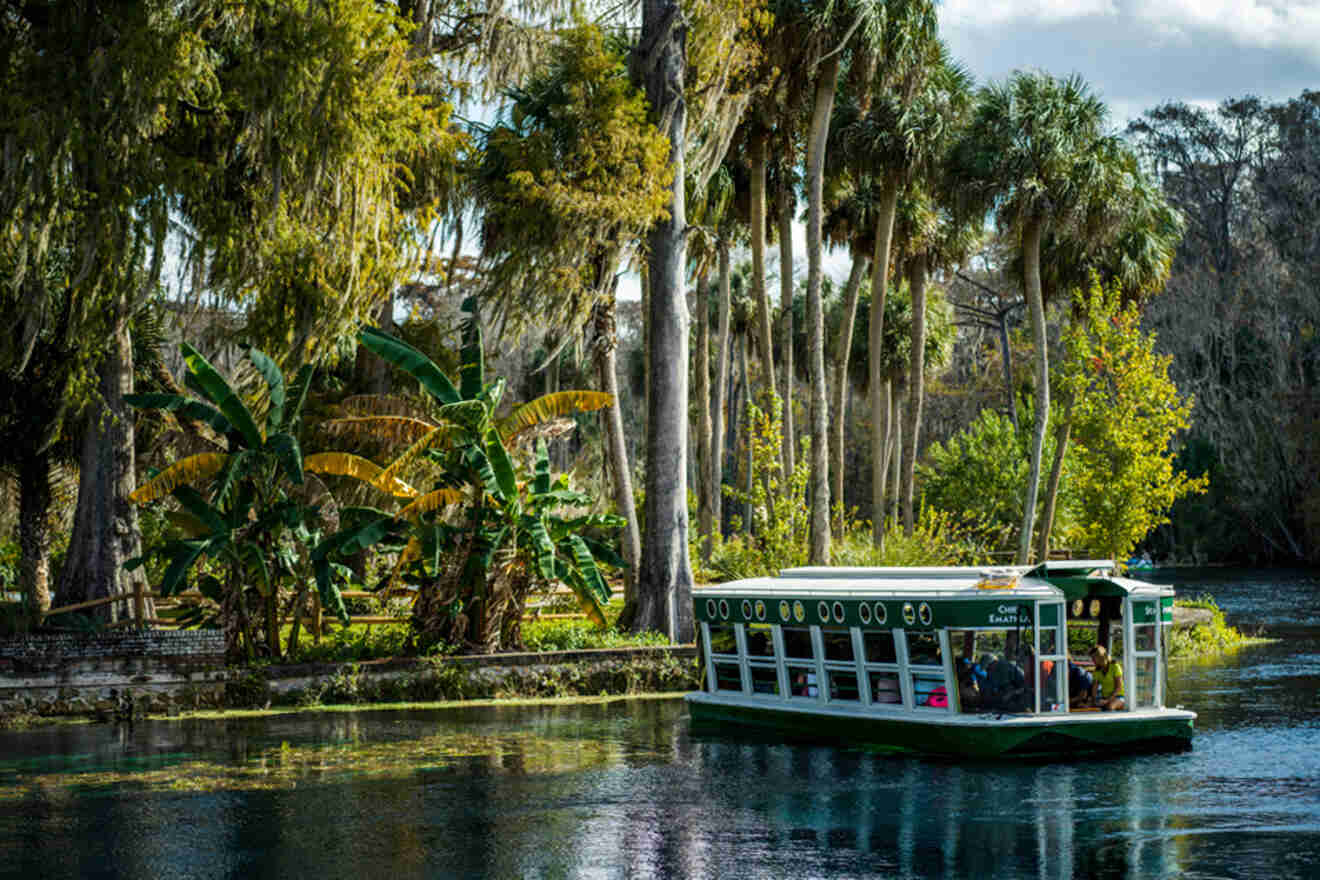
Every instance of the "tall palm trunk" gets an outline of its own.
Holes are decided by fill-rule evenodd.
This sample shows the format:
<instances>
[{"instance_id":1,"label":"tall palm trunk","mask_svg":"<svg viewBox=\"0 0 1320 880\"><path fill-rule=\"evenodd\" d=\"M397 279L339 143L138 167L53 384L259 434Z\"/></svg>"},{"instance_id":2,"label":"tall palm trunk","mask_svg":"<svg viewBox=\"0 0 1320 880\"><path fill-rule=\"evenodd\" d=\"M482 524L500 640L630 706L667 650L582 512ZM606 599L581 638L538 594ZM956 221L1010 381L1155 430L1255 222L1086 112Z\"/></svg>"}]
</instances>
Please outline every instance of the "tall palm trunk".
<instances>
[{"instance_id":1,"label":"tall palm trunk","mask_svg":"<svg viewBox=\"0 0 1320 880\"><path fill-rule=\"evenodd\" d=\"M906 416L907 422L903 437L903 459L901 491L902 517L905 535L911 537L915 526L914 511L914 471L924 397L924 357L926 330L925 313L927 262L924 253L914 257L909 263L908 278L912 301L912 315L909 400Z\"/></svg>"},{"instance_id":2,"label":"tall palm trunk","mask_svg":"<svg viewBox=\"0 0 1320 880\"><path fill-rule=\"evenodd\" d=\"M1030 557L1034 515L1038 493L1044 443L1049 414L1048 358L1045 320L1040 275L1040 246L1042 234L1042 221L1032 218L1024 226L1022 232L1022 249L1024 260L1024 286L1036 354L1036 380L1034 424L1032 452L1017 559L1017 564L1027 564Z\"/></svg>"},{"instance_id":3,"label":"tall palm trunk","mask_svg":"<svg viewBox=\"0 0 1320 880\"><path fill-rule=\"evenodd\" d=\"M105 354L99 369L100 400L91 406L84 431L80 459L79 493L68 553L59 580L57 592L60 602L65 604L146 590L144 570L124 571L124 562L141 554L137 509L128 499L135 486L134 414L122 398L132 390L133 361L126 298L121 297ZM109 621L154 616L150 601L112 603L97 610L97 616Z\"/></svg>"},{"instance_id":4,"label":"tall palm trunk","mask_svg":"<svg viewBox=\"0 0 1320 880\"><path fill-rule=\"evenodd\" d=\"M842 514L845 460L844 444L847 404L850 389L849 368L851 345L860 290L868 258L859 251L854 254L846 289L843 315L836 354L836 369L837 383L833 413L831 448L832 502L840 512L839 529L843 528Z\"/></svg>"},{"instance_id":5,"label":"tall palm trunk","mask_svg":"<svg viewBox=\"0 0 1320 880\"><path fill-rule=\"evenodd\" d=\"M749 356L750 340L749 335L745 334L741 337L740 356L742 394L735 412L736 424L742 427L740 433L743 439L743 445L747 452L745 475L745 492L747 499L744 506L743 530L746 535L751 535L753 530L753 521L751 500L753 475L752 437L751 433L752 427L748 418L748 404L751 398L749 379Z\"/></svg>"},{"instance_id":6,"label":"tall palm trunk","mask_svg":"<svg viewBox=\"0 0 1320 880\"><path fill-rule=\"evenodd\" d=\"M1037 559L1041 561L1048 560L1050 540L1061 476L1071 432L1071 401L1064 401L1064 414L1056 430L1056 446L1046 492L1045 503L1038 529L1037 544Z\"/></svg>"},{"instance_id":7,"label":"tall palm trunk","mask_svg":"<svg viewBox=\"0 0 1320 880\"><path fill-rule=\"evenodd\" d=\"M796 437L793 408L794 366L793 252L792 237L793 203L792 193L787 190L787 175L779 197L778 226L780 262L780 302L784 315L784 330L782 347L783 391L783 446L782 457L785 476L791 475L795 467L795 455Z\"/></svg>"},{"instance_id":8,"label":"tall palm trunk","mask_svg":"<svg viewBox=\"0 0 1320 880\"><path fill-rule=\"evenodd\" d=\"M690 642L695 638L691 590L693 581L689 558L685 476L687 471L686 426L688 418L688 326L684 284L686 223L684 170L686 109L682 87L686 77L686 28L676 0L644 0L639 52L648 101L671 146L670 159L674 174L670 189L668 216L654 224L648 236L651 292L649 305L651 350L647 438L646 528L633 629L665 631L674 642Z\"/></svg>"},{"instance_id":9,"label":"tall palm trunk","mask_svg":"<svg viewBox=\"0 0 1320 880\"><path fill-rule=\"evenodd\" d=\"M831 538L829 517L828 442L828 404L825 378L822 288L822 244L823 188L825 148L838 74L838 56L834 55L822 64L819 71L808 143L807 168L807 201L808 205L807 240L808 275L807 298L808 367L811 389L810 538L809 562L816 565L828 565L831 551Z\"/></svg>"},{"instance_id":10,"label":"tall palm trunk","mask_svg":"<svg viewBox=\"0 0 1320 880\"><path fill-rule=\"evenodd\" d=\"M714 393L712 404L712 447L710 465L710 483L712 487L711 507L715 527L723 534L722 497L722 487L724 470L725 428L728 394L731 340L730 336L731 314L731 272L729 246L727 241L721 240L719 244L719 267L718 350Z\"/></svg>"},{"instance_id":11,"label":"tall palm trunk","mask_svg":"<svg viewBox=\"0 0 1320 880\"><path fill-rule=\"evenodd\" d=\"M625 520L621 538L623 557L628 566L624 589L625 607L636 601L637 576L641 555L641 544L621 409L617 371L617 356L616 298L613 291L596 305L594 318L595 354L600 389L613 396L613 402L604 412L604 426L616 513Z\"/></svg>"},{"instance_id":12,"label":"tall palm trunk","mask_svg":"<svg viewBox=\"0 0 1320 880\"><path fill-rule=\"evenodd\" d=\"M48 518L52 501L50 482L50 454L38 452L24 457L18 462L19 504L20 583L22 587L26 616L32 625L40 624L41 615L51 609L51 597L49 577L50 545Z\"/></svg>"},{"instance_id":13,"label":"tall palm trunk","mask_svg":"<svg viewBox=\"0 0 1320 880\"><path fill-rule=\"evenodd\" d=\"M900 188L896 178L885 181L881 194L872 266L872 293L868 339L870 405L872 426L887 423L889 406L886 381L883 375L882 353L884 334L884 315L889 284L889 253L891 248L893 228ZM885 435L872 433L872 464L873 540L878 547L883 543L886 475L884 465L884 453Z\"/></svg>"},{"instance_id":14,"label":"tall palm trunk","mask_svg":"<svg viewBox=\"0 0 1320 880\"><path fill-rule=\"evenodd\" d=\"M762 360L764 387L771 397L777 394L773 360L773 336L765 274L766 168L766 138L759 134L752 142L752 162L750 191L751 203L750 232L752 255L753 285L753 295L757 310L757 340Z\"/></svg>"},{"instance_id":15,"label":"tall palm trunk","mask_svg":"<svg viewBox=\"0 0 1320 880\"><path fill-rule=\"evenodd\" d=\"M890 512L887 518L888 523L898 525L898 490L903 460L901 438L902 407L899 393L891 387L888 393L891 404L891 414L888 421L890 432L887 442L889 460L891 467L891 475L887 483L888 500L886 509Z\"/></svg>"},{"instance_id":16,"label":"tall palm trunk","mask_svg":"<svg viewBox=\"0 0 1320 880\"><path fill-rule=\"evenodd\" d=\"M698 418L696 450L699 546L702 560L708 561L710 557L714 522L713 496L716 492L711 464L713 448L713 430L710 395L710 330L708 273L703 270L698 279L695 305L697 317L695 372L695 393Z\"/></svg>"}]
</instances>

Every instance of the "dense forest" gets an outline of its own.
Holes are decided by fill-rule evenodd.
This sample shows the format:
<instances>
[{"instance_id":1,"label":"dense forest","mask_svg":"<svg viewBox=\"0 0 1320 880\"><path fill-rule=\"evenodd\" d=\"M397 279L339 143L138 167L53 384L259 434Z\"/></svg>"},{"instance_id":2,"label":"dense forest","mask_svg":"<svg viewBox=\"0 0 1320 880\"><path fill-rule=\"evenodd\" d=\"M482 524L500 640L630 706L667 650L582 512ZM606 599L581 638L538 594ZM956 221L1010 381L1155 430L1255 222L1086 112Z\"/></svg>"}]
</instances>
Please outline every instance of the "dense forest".
<instances>
[{"instance_id":1,"label":"dense forest","mask_svg":"<svg viewBox=\"0 0 1320 880\"><path fill-rule=\"evenodd\" d=\"M522 607L536 592L564 583L601 622L614 580L626 598L622 626L690 637L692 581L743 576L795 564L1024 563L1059 553L1125 557L1140 548L1168 562L1282 564L1320 562L1319 405L1313 388L1320 365L1320 92L1278 102L1232 97L1213 110L1175 103L1152 108L1121 130L1081 77L1030 70L978 85L940 41L934 2L882 0L798 4L764 0L652 0L616 6L353 0L285 3L153 0L143 3L17 3L0 12L0 307L12 327L0 346L0 581L22 597L21 627L56 607L136 592L139 599L100 606L90 621L153 620L149 596L198 596L189 623L225 627L233 653L281 655L311 594L343 614L342 589L412 590L415 648L517 646ZM641 300L620 293L638 278Z\"/></svg>"}]
</instances>

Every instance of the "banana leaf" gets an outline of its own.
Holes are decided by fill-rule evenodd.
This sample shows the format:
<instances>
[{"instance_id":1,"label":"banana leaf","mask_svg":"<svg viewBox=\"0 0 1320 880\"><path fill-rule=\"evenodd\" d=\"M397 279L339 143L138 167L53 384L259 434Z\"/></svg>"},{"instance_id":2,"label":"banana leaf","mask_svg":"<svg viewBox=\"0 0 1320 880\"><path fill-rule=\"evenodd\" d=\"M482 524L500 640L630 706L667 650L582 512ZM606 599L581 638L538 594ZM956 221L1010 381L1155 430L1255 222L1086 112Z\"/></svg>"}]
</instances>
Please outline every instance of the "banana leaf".
<instances>
[{"instance_id":1,"label":"banana leaf","mask_svg":"<svg viewBox=\"0 0 1320 880\"><path fill-rule=\"evenodd\" d=\"M582 574L574 567L561 561L558 565L556 574L558 579L570 587L579 601L579 606L591 622L599 628L604 628L606 624L602 606L595 597L592 589Z\"/></svg>"},{"instance_id":2,"label":"banana leaf","mask_svg":"<svg viewBox=\"0 0 1320 880\"><path fill-rule=\"evenodd\" d=\"M263 438L249 410L223 377L196 349L184 342L181 346L188 369L205 397L217 406L242 437L248 448L255 449L262 447Z\"/></svg>"},{"instance_id":3,"label":"banana leaf","mask_svg":"<svg viewBox=\"0 0 1320 880\"><path fill-rule=\"evenodd\" d=\"M223 453L207 452L190 456L172 464L138 488L129 495L129 500L136 504L143 504L158 500L171 494L180 486L203 483L222 471L231 457Z\"/></svg>"},{"instance_id":4,"label":"banana leaf","mask_svg":"<svg viewBox=\"0 0 1320 880\"><path fill-rule=\"evenodd\" d=\"M489 461L500 492L508 499L516 499L518 495L516 477L512 462L504 445L497 432L493 430L487 432L485 445L487 457Z\"/></svg>"},{"instance_id":5,"label":"banana leaf","mask_svg":"<svg viewBox=\"0 0 1320 880\"><path fill-rule=\"evenodd\" d=\"M400 519L416 519L426 514L450 505L463 503L468 498L464 491L452 488L439 488L419 497L403 508L398 515Z\"/></svg>"},{"instance_id":6,"label":"banana leaf","mask_svg":"<svg viewBox=\"0 0 1320 880\"><path fill-rule=\"evenodd\" d=\"M286 477L295 485L301 485L304 481L304 463L299 442L296 437L288 433L278 433L268 439L266 446L275 456Z\"/></svg>"},{"instance_id":7,"label":"banana leaf","mask_svg":"<svg viewBox=\"0 0 1320 880\"><path fill-rule=\"evenodd\" d=\"M396 477L386 475L386 471L366 458L344 452L314 453L303 460L304 471L321 474L351 477L396 497L407 498L415 498L418 494L417 490Z\"/></svg>"},{"instance_id":8,"label":"banana leaf","mask_svg":"<svg viewBox=\"0 0 1320 880\"><path fill-rule=\"evenodd\" d=\"M214 430L223 436L234 430L228 419L218 410L206 403L181 395L170 393L125 394L123 400L136 408L147 410L154 409L173 412L190 419L208 424Z\"/></svg>"},{"instance_id":9,"label":"banana leaf","mask_svg":"<svg viewBox=\"0 0 1320 880\"><path fill-rule=\"evenodd\" d=\"M547 445L543 437L537 444L534 463L535 475L533 481L532 491L537 496L543 496L550 491L551 486L550 471L550 464Z\"/></svg>"},{"instance_id":10,"label":"banana leaf","mask_svg":"<svg viewBox=\"0 0 1320 880\"><path fill-rule=\"evenodd\" d=\"M625 559L612 547L605 543L586 536L580 536L582 541L586 544L594 559L598 563L602 563L618 569L627 569L628 565Z\"/></svg>"},{"instance_id":11,"label":"banana leaf","mask_svg":"<svg viewBox=\"0 0 1320 880\"><path fill-rule=\"evenodd\" d=\"M172 595L183 582L189 569L198 558L207 551L211 541L202 539L173 542L171 548L171 561L160 581L160 593L165 596Z\"/></svg>"},{"instance_id":12,"label":"banana leaf","mask_svg":"<svg viewBox=\"0 0 1320 880\"><path fill-rule=\"evenodd\" d=\"M611 591L600 574L591 553L581 536L573 535L568 538L576 569L580 572L587 585L592 591L595 598L602 606L610 601Z\"/></svg>"},{"instance_id":13,"label":"banana leaf","mask_svg":"<svg viewBox=\"0 0 1320 880\"><path fill-rule=\"evenodd\" d=\"M296 375L289 392L286 396L286 402L281 423L267 423L276 429L296 433L294 429L298 420L301 416L314 374L314 366L310 364L304 364Z\"/></svg>"},{"instance_id":14,"label":"banana leaf","mask_svg":"<svg viewBox=\"0 0 1320 880\"><path fill-rule=\"evenodd\" d=\"M181 486L175 490L173 494L176 500L187 514L193 517L207 529L212 536L230 531L230 527L220 512L214 509L199 492L189 486Z\"/></svg>"},{"instance_id":15,"label":"banana leaf","mask_svg":"<svg viewBox=\"0 0 1320 880\"><path fill-rule=\"evenodd\" d=\"M613 402L613 396L604 392L577 390L568 390L547 394L519 406L504 418L498 421L499 430L506 439L512 439L528 429L550 421L577 413L594 411L610 406Z\"/></svg>"},{"instance_id":16,"label":"banana leaf","mask_svg":"<svg viewBox=\"0 0 1320 880\"><path fill-rule=\"evenodd\" d=\"M556 557L555 546L547 530L545 522L539 517L525 516L524 521L524 529L530 540L535 569L539 577L545 580L553 579L555 575L555 565Z\"/></svg>"},{"instance_id":17,"label":"banana leaf","mask_svg":"<svg viewBox=\"0 0 1320 880\"><path fill-rule=\"evenodd\" d=\"M375 328L365 327L359 333L359 340L362 345L387 361L402 369L419 381L427 392L441 404L453 403L462 399L450 380L429 358L408 344Z\"/></svg>"},{"instance_id":18,"label":"banana leaf","mask_svg":"<svg viewBox=\"0 0 1320 880\"><path fill-rule=\"evenodd\" d=\"M460 369L460 387L461 397L466 400L474 400L480 395L484 387L484 376L485 372L483 336L480 323L480 316L476 298L469 295L463 302L461 308L465 315L461 328L463 344L462 351L462 365Z\"/></svg>"},{"instance_id":19,"label":"banana leaf","mask_svg":"<svg viewBox=\"0 0 1320 880\"><path fill-rule=\"evenodd\" d=\"M249 347L246 352L249 359L266 382L269 390L270 409L267 418L267 425L274 431L282 427L286 397L285 381L282 372L271 358L255 347Z\"/></svg>"}]
</instances>

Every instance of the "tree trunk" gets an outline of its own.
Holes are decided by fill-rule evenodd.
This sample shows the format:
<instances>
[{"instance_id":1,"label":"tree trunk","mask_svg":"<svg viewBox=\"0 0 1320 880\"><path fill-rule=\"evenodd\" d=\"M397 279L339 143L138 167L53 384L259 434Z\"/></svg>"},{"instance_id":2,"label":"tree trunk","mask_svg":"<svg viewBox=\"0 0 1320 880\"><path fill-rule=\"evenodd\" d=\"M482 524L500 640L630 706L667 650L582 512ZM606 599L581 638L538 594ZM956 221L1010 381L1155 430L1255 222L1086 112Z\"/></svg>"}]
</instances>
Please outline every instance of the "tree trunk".
<instances>
[{"instance_id":1,"label":"tree trunk","mask_svg":"<svg viewBox=\"0 0 1320 880\"><path fill-rule=\"evenodd\" d=\"M713 497L716 491L711 464L713 445L713 430L710 395L710 331L708 274L704 270L698 279L695 306L697 321L695 372L695 392L697 412L697 436L696 449L699 547L702 561L710 561L714 516Z\"/></svg>"},{"instance_id":2,"label":"tree trunk","mask_svg":"<svg viewBox=\"0 0 1320 880\"><path fill-rule=\"evenodd\" d=\"M898 492L903 461L901 440L902 426L902 410L899 392L890 388L888 394L893 412L889 419L890 434L887 444L889 451L891 470L891 475L887 483L889 521L896 526L898 522Z\"/></svg>"},{"instance_id":3,"label":"tree trunk","mask_svg":"<svg viewBox=\"0 0 1320 880\"><path fill-rule=\"evenodd\" d=\"M718 309L718 349L714 396L712 404L712 449L710 465L710 480L713 491L712 500L712 514L715 526L723 535L723 517L722 490L724 470L725 430L728 395L729 369L730 365L731 281L730 255L728 241L721 240L719 244L719 281L720 299Z\"/></svg>"},{"instance_id":4,"label":"tree trunk","mask_svg":"<svg viewBox=\"0 0 1320 880\"><path fill-rule=\"evenodd\" d=\"M147 589L143 569L125 572L124 561L141 554L137 509L127 498L135 488L134 415L122 397L132 389L133 367L130 330L122 301L99 370L100 401L90 407L82 440L78 499L68 553L60 575L57 593L63 605ZM106 621L155 616L148 601L111 603L96 610L96 615Z\"/></svg>"},{"instance_id":5,"label":"tree trunk","mask_svg":"<svg viewBox=\"0 0 1320 880\"><path fill-rule=\"evenodd\" d=\"M753 486L752 426L748 417L748 405L750 401L749 368L749 354L750 340L748 335L744 334L741 339L740 356L741 363L742 395L735 414L736 422L742 428L741 433L747 453L745 473L745 492L747 499L744 504L743 534L750 536L753 530L753 522L751 498Z\"/></svg>"},{"instance_id":6,"label":"tree trunk","mask_svg":"<svg viewBox=\"0 0 1320 880\"><path fill-rule=\"evenodd\" d=\"M861 284L865 273L867 256L855 252L845 294L845 302L836 355L837 384L832 419L831 457L833 464L831 473L833 490L831 496L833 504L840 513L838 526L841 532L843 527L845 449L844 444L848 394L851 384L849 376L850 351Z\"/></svg>"},{"instance_id":7,"label":"tree trunk","mask_svg":"<svg viewBox=\"0 0 1320 880\"><path fill-rule=\"evenodd\" d=\"M896 180L886 180L881 194L874 252L872 262L872 296L870 311L868 357L870 410L872 425L877 427L888 420L889 402L886 398L887 385L883 373L882 353L884 334L884 316L889 279L889 258L894 220L900 188ZM883 543L886 476L884 466L884 436L873 432L872 459L873 542L879 547Z\"/></svg>"},{"instance_id":8,"label":"tree trunk","mask_svg":"<svg viewBox=\"0 0 1320 880\"><path fill-rule=\"evenodd\" d=\"M828 443L828 401L825 378L822 288L823 284L822 257L823 185L825 149L838 74L838 55L822 64L819 71L808 144L807 169L807 202L808 206L807 239L808 276L807 299L808 368L811 388L810 541L809 561L814 565L828 565L831 551L829 512Z\"/></svg>"},{"instance_id":9,"label":"tree trunk","mask_svg":"<svg viewBox=\"0 0 1320 880\"><path fill-rule=\"evenodd\" d=\"M752 142L751 205L750 231L753 269L752 292L757 311L757 338L763 369L763 380L765 388L771 398L777 393L773 360L773 339L765 271L766 168L766 145L764 136L756 136Z\"/></svg>"},{"instance_id":10,"label":"tree trunk","mask_svg":"<svg viewBox=\"0 0 1320 880\"><path fill-rule=\"evenodd\" d=\"M779 224L780 285L781 308L784 313L784 330L782 347L783 391L783 445L782 458L785 477L790 478L795 468L796 438L793 408L794 367L794 345L793 272L794 261L792 239L793 201L792 193L787 190L787 182L791 175L785 172L785 185L781 189L778 214Z\"/></svg>"},{"instance_id":11,"label":"tree trunk","mask_svg":"<svg viewBox=\"0 0 1320 880\"><path fill-rule=\"evenodd\" d=\"M927 262L924 254L912 258L908 275L912 301L912 317L909 398L906 427L903 437L903 461L901 491L902 516L905 536L911 537L915 528L914 509L914 471L924 397L924 353L926 332L925 317L925 300L927 276Z\"/></svg>"},{"instance_id":12,"label":"tree trunk","mask_svg":"<svg viewBox=\"0 0 1320 880\"><path fill-rule=\"evenodd\" d=\"M1071 406L1065 403L1064 414L1057 429L1055 453L1048 482L1044 508L1038 530L1037 545L1037 558L1041 561L1048 561L1050 539L1063 466L1070 438L1071 424Z\"/></svg>"},{"instance_id":13,"label":"tree trunk","mask_svg":"<svg viewBox=\"0 0 1320 880\"><path fill-rule=\"evenodd\" d=\"M1037 499L1045 435L1049 414L1048 352L1039 265L1042 222L1032 219L1026 223L1022 232L1022 247L1024 262L1024 286L1036 354L1036 382L1033 442L1031 459L1017 559L1017 564L1024 565L1029 562L1035 509Z\"/></svg>"},{"instance_id":14,"label":"tree trunk","mask_svg":"<svg viewBox=\"0 0 1320 880\"><path fill-rule=\"evenodd\" d=\"M611 470L611 481L616 511L625 521L621 539L623 557L628 566L624 583L625 606L632 605L636 600L637 575L641 558L641 544L620 403L616 356L617 347L616 300L612 290L608 297L602 299L595 308L595 353L600 389L613 396L614 401L603 413L607 457Z\"/></svg>"},{"instance_id":15,"label":"tree trunk","mask_svg":"<svg viewBox=\"0 0 1320 880\"><path fill-rule=\"evenodd\" d=\"M49 578L50 542L48 519L52 498L50 483L50 457L48 453L40 453L22 458L18 464L20 569L18 574L23 596L25 615L31 625L39 625L43 614L51 609L50 582Z\"/></svg>"},{"instance_id":16,"label":"tree trunk","mask_svg":"<svg viewBox=\"0 0 1320 880\"><path fill-rule=\"evenodd\" d=\"M686 221L684 164L686 112L684 95L686 34L687 24L675 0L644 0L639 66L643 71L647 97L661 129L669 137L673 170L668 217L656 223L649 234L651 371L647 437L646 529L633 630L656 630L667 633L672 641L684 643L694 641L694 621L691 594L693 580L688 555L688 528L685 485L688 408L688 330L684 282Z\"/></svg>"},{"instance_id":17,"label":"tree trunk","mask_svg":"<svg viewBox=\"0 0 1320 880\"><path fill-rule=\"evenodd\" d=\"M1015 430L1019 428L1018 416L1013 376L1012 353L1009 336L1008 321L1009 311L1000 309L998 317L1003 366L1003 375L1010 418Z\"/></svg>"}]
</instances>

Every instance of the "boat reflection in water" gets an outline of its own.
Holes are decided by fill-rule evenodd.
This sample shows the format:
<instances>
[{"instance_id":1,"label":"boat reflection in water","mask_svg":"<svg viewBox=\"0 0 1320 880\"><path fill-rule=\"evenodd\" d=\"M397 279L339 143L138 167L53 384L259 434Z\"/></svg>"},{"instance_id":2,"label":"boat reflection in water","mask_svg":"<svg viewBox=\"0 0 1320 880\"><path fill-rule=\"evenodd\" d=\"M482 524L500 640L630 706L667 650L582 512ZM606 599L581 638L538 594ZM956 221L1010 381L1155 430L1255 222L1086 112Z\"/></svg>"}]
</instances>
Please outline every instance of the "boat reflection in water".
<instances>
[{"instance_id":1,"label":"boat reflection in water","mask_svg":"<svg viewBox=\"0 0 1320 880\"><path fill-rule=\"evenodd\" d=\"M825 747L730 741L697 740L702 763L714 769L710 793L737 848L747 855L747 836L760 836L764 863L751 872L771 868L787 877L838 872L909 876L1171 876L1182 872L1187 841L1175 837L1181 830L1160 805L1165 780L1142 773L1139 765L1153 758L1019 764L951 762L889 756ZM717 843L694 862L672 866L680 873L729 870L734 866L707 862Z\"/></svg>"}]
</instances>

